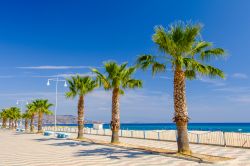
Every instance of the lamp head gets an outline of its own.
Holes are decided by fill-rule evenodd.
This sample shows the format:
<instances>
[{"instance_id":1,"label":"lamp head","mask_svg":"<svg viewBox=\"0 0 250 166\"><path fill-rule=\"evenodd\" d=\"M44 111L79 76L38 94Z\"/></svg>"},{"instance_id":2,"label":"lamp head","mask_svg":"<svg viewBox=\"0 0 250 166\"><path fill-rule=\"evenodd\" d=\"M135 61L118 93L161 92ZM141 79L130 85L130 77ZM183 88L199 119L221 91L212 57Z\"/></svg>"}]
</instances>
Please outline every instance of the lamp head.
<instances>
[{"instance_id":1,"label":"lamp head","mask_svg":"<svg viewBox=\"0 0 250 166\"><path fill-rule=\"evenodd\" d=\"M47 86L50 86L50 81L48 79Z\"/></svg>"},{"instance_id":2,"label":"lamp head","mask_svg":"<svg viewBox=\"0 0 250 166\"><path fill-rule=\"evenodd\" d=\"M66 81L65 80L64 87L67 87L68 86Z\"/></svg>"}]
</instances>

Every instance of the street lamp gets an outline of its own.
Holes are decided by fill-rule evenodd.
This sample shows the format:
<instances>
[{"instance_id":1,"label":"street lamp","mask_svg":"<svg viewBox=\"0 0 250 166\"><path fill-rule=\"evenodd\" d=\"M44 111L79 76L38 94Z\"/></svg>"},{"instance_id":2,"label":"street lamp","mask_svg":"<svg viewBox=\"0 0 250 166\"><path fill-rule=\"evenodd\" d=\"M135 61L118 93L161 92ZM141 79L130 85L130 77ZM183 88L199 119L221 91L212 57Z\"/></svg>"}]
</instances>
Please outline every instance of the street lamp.
<instances>
[{"instance_id":1,"label":"street lamp","mask_svg":"<svg viewBox=\"0 0 250 166\"><path fill-rule=\"evenodd\" d=\"M50 86L50 82L52 81L56 82L56 101L54 113L55 117L54 122L55 131L56 131L57 119L56 121L57 111L58 96L58 83L60 82L64 82L64 87L67 87L67 83L66 80L62 79L59 79L58 77L56 78L48 79L47 84L47 86Z\"/></svg>"},{"instance_id":2,"label":"street lamp","mask_svg":"<svg viewBox=\"0 0 250 166\"><path fill-rule=\"evenodd\" d=\"M22 111L24 103L27 105L29 104L28 101L28 100L21 99L16 101L16 105L20 105L20 110L22 115ZM20 122L20 126L22 127L22 119Z\"/></svg>"}]
</instances>

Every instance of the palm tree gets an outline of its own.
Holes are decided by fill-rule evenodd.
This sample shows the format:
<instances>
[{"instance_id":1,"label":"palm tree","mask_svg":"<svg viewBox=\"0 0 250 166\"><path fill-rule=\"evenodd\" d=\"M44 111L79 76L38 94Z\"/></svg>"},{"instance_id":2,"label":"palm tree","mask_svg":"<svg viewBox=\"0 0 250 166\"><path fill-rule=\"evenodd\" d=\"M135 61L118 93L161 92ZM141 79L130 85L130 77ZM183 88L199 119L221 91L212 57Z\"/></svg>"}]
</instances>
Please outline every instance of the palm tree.
<instances>
[{"instance_id":1,"label":"palm tree","mask_svg":"<svg viewBox=\"0 0 250 166\"><path fill-rule=\"evenodd\" d=\"M77 139L81 139L83 138L84 120L84 97L89 93L93 91L97 86L97 84L95 80L88 76L84 77L80 77L79 75L75 77L70 78L72 79L70 80L68 80L69 88L69 92L66 93L66 97L69 98L74 98L77 96L79 96L78 103L78 135Z\"/></svg>"},{"instance_id":2,"label":"palm tree","mask_svg":"<svg viewBox=\"0 0 250 166\"><path fill-rule=\"evenodd\" d=\"M31 113L30 115L28 111L26 111L26 112L22 114L22 118L25 119L25 131L28 131L29 121L30 118L31 120Z\"/></svg>"},{"instance_id":3,"label":"palm tree","mask_svg":"<svg viewBox=\"0 0 250 166\"><path fill-rule=\"evenodd\" d=\"M220 48L212 48L212 43L204 41L200 38L200 32L202 28L200 24L187 24L179 22L166 29L161 26L157 26L155 29L155 33L152 38L157 45L162 55L158 56L148 55L149 54L140 56L137 60L137 64L143 69L148 69L146 68L151 67L153 74L166 71L167 65L173 70L174 76L174 108L175 112L173 120L176 123L178 136L177 140L178 150L179 153L190 154L191 152L189 145L188 137L187 126L189 119L187 109L185 89L185 79L191 79L189 80L195 79L197 75L201 75L213 77L218 76L224 79L224 75L222 71L210 65L206 64L207 61L214 57L219 57L224 54L224 50Z\"/></svg>"},{"instance_id":4,"label":"palm tree","mask_svg":"<svg viewBox=\"0 0 250 166\"><path fill-rule=\"evenodd\" d=\"M36 113L35 106L34 108L34 103L30 103L26 105L26 110L27 108L26 113L30 116L27 118L30 118L30 132L34 132L34 120ZM27 132L26 126L27 128L26 124L27 122L26 121L26 117L25 120L25 129Z\"/></svg>"},{"instance_id":5,"label":"palm tree","mask_svg":"<svg viewBox=\"0 0 250 166\"><path fill-rule=\"evenodd\" d=\"M16 130L18 123L17 125L18 121L19 120L22 118L22 115L19 108L15 107L11 108L13 109L14 119L14 127Z\"/></svg>"},{"instance_id":6,"label":"palm tree","mask_svg":"<svg viewBox=\"0 0 250 166\"><path fill-rule=\"evenodd\" d=\"M34 101L33 104L33 108L31 109L35 110L35 111L38 115L38 133L42 133L43 131L42 132L42 127L43 115L45 114L49 115L52 114L52 111L49 110L50 107L54 105L50 103L49 103L47 99L46 100L40 99L38 99Z\"/></svg>"},{"instance_id":7,"label":"palm tree","mask_svg":"<svg viewBox=\"0 0 250 166\"><path fill-rule=\"evenodd\" d=\"M15 107L9 107L11 108L7 109L7 116L9 120L9 128L12 129L17 128L17 122L21 117L21 113L19 108Z\"/></svg>"},{"instance_id":8,"label":"palm tree","mask_svg":"<svg viewBox=\"0 0 250 166\"><path fill-rule=\"evenodd\" d=\"M2 109L2 112L0 112L0 117L2 120L2 128L6 128L7 124L7 118L8 120L7 111L6 109Z\"/></svg>"},{"instance_id":9,"label":"palm tree","mask_svg":"<svg viewBox=\"0 0 250 166\"><path fill-rule=\"evenodd\" d=\"M120 65L115 62L108 62L104 64L105 73L103 74L99 71L96 69L92 69L93 72L97 75L97 79L99 84L99 86L103 86L105 90L112 90L112 118L110 126L111 126L112 134L111 143L119 143L119 135L118 133L120 129L120 110L119 106L120 102L120 94L124 94L124 90L127 89L141 88L142 86L142 82L143 81L132 78L132 76L136 71L136 67L127 67L127 63L124 63Z\"/></svg>"},{"instance_id":10,"label":"palm tree","mask_svg":"<svg viewBox=\"0 0 250 166\"><path fill-rule=\"evenodd\" d=\"M5 108L6 114L6 116L8 120L8 129L12 129L12 113L10 109L11 108L7 108L6 110Z\"/></svg>"}]
</instances>

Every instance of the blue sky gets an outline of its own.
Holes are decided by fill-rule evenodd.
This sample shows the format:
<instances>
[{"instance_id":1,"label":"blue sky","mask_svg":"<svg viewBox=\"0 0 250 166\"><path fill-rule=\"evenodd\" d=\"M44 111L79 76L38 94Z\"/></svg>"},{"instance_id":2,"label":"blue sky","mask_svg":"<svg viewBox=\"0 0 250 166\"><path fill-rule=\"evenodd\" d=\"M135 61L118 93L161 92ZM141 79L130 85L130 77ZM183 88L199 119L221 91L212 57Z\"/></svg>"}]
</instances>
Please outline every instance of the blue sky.
<instances>
[{"instance_id":1,"label":"blue sky","mask_svg":"<svg viewBox=\"0 0 250 166\"><path fill-rule=\"evenodd\" d=\"M95 0L77 1L50 0L36 1L10 1L0 1L0 108L15 105L17 99L49 98L51 102L55 102L55 87L53 83L50 87L46 86L47 79L58 75L63 78L76 73L84 75L90 74L88 66L100 67L103 61L110 60L115 60L120 63L126 61L133 65L137 55L145 53L158 54L157 48L151 39L154 25L167 26L177 20L200 22L204 24L202 35L203 39L214 43L215 46L221 47L227 50L228 56L223 60L216 60L212 64L223 69L228 77L224 80L203 78L193 81L187 81L188 110L191 118L191 122L249 122L250 112L250 76L249 63L250 59L249 52L250 28L250 0L211 0L207 1L199 0L181 1L155 0L121 1L113 0L99 1ZM135 76L144 80L144 88L133 91L127 91L121 100L121 122L171 122L173 113L172 88L173 81L171 72L158 75L153 78L149 72L139 72ZM111 93L98 89L86 97L86 118L93 120L110 121ZM76 114L77 100L66 100L64 94L67 89L62 84L59 89L59 114Z\"/></svg>"}]
</instances>

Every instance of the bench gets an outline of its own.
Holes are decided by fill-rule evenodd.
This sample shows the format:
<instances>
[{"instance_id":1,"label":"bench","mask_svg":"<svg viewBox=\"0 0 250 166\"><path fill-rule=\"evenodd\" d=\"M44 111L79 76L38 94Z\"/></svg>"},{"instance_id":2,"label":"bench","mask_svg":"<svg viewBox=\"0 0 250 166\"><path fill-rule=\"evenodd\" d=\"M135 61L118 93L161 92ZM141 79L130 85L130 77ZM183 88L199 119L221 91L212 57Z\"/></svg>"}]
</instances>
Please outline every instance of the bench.
<instances>
[{"instance_id":1,"label":"bench","mask_svg":"<svg viewBox=\"0 0 250 166\"><path fill-rule=\"evenodd\" d=\"M59 132L61 133L55 133L57 134L57 138L69 138L70 134L69 133L65 133Z\"/></svg>"},{"instance_id":2,"label":"bench","mask_svg":"<svg viewBox=\"0 0 250 166\"><path fill-rule=\"evenodd\" d=\"M44 136L50 136L54 134L54 132L50 131L45 131L44 134Z\"/></svg>"}]
</instances>

